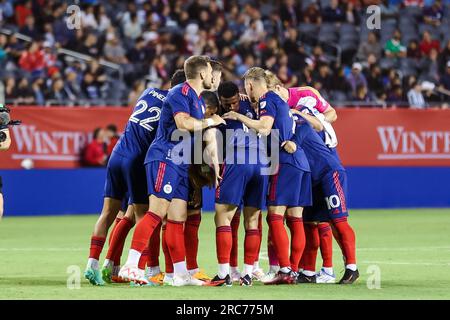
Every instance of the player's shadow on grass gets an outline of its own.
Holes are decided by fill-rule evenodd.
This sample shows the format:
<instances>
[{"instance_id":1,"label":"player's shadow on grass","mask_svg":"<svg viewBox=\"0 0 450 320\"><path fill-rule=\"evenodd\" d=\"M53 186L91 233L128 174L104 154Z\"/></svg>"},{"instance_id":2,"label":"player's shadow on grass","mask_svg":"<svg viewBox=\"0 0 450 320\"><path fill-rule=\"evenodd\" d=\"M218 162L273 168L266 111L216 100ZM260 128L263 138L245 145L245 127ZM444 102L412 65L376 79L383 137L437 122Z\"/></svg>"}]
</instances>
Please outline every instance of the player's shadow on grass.
<instances>
[{"instance_id":1,"label":"player's shadow on grass","mask_svg":"<svg viewBox=\"0 0 450 320\"><path fill-rule=\"evenodd\" d=\"M9 286L13 287L28 286L26 287L33 286L56 286L60 287L62 286L66 287L68 285L67 284L66 280L50 279L44 279L30 278L22 277L14 279L15 278L1 278L0 276L0 288L3 286Z\"/></svg>"}]
</instances>

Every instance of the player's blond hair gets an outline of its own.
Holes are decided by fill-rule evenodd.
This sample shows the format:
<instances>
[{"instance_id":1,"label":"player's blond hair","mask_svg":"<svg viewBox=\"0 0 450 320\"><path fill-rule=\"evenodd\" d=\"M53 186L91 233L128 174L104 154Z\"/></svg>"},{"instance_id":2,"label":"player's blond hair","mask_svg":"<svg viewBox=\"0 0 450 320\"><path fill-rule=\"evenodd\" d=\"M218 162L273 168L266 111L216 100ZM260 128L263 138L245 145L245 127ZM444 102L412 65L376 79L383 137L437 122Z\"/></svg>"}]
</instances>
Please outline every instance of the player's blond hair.
<instances>
[{"instance_id":1,"label":"player's blond hair","mask_svg":"<svg viewBox=\"0 0 450 320\"><path fill-rule=\"evenodd\" d=\"M207 56L196 55L189 57L184 63L184 69L186 77L186 79L195 79L197 78L199 73L203 71L203 69L208 67L208 64L210 64L210 58Z\"/></svg>"},{"instance_id":2,"label":"player's blond hair","mask_svg":"<svg viewBox=\"0 0 450 320\"><path fill-rule=\"evenodd\" d=\"M252 67L244 74L243 79L246 80L261 82L266 82L265 70L259 67Z\"/></svg>"},{"instance_id":3,"label":"player's blond hair","mask_svg":"<svg viewBox=\"0 0 450 320\"><path fill-rule=\"evenodd\" d=\"M281 86L283 85L279 78L272 72L268 70L265 70L265 80L267 84L268 89L273 89L277 86Z\"/></svg>"}]
</instances>

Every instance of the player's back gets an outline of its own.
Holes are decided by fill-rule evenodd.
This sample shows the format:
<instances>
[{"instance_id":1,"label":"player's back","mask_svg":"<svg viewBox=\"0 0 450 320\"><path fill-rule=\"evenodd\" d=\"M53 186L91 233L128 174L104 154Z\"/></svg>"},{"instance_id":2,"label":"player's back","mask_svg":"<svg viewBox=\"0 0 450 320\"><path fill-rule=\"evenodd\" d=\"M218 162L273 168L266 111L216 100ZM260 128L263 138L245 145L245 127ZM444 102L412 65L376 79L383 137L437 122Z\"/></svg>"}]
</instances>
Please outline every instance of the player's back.
<instances>
[{"instance_id":1,"label":"player's back","mask_svg":"<svg viewBox=\"0 0 450 320\"><path fill-rule=\"evenodd\" d=\"M335 153L332 152L325 144L320 137L314 130L309 123L302 119L297 122L295 135L293 139L296 143L296 144L301 146L305 153L311 168L313 183L318 183L323 175L332 170L344 170L344 169Z\"/></svg>"},{"instance_id":2,"label":"player's back","mask_svg":"<svg viewBox=\"0 0 450 320\"><path fill-rule=\"evenodd\" d=\"M175 121L175 115L178 113L185 113L196 119L203 119L205 109L203 99L197 95L186 81L172 88L168 93L161 109L161 117L156 136L153 142L147 152L145 163L157 160L165 161L178 164L181 159L173 159L172 151L178 144L183 143L183 148L192 148L195 136L191 133L189 134L191 138L190 143L184 139L173 134L177 128ZM187 174L188 163L184 162L180 166L187 170L181 170ZM181 152L177 156L182 157L185 155Z\"/></svg>"},{"instance_id":3,"label":"player's back","mask_svg":"<svg viewBox=\"0 0 450 320\"><path fill-rule=\"evenodd\" d=\"M279 155L279 162L293 165L296 167L305 171L310 171L309 165L303 150L300 146L292 155L280 147L283 142L292 139L295 131L295 124L294 119L287 103L279 97L276 93L269 91L260 99L259 108L259 117L270 116L275 120L271 129L277 131L272 131L271 135L276 134L279 141L280 150Z\"/></svg>"},{"instance_id":4,"label":"player's back","mask_svg":"<svg viewBox=\"0 0 450 320\"><path fill-rule=\"evenodd\" d=\"M298 109L305 106L311 109L316 108L321 114L330 106L328 102L323 98L317 90L313 88L308 86L303 87L293 87L288 89L289 93L289 98L287 102L290 108Z\"/></svg>"},{"instance_id":5,"label":"player's back","mask_svg":"<svg viewBox=\"0 0 450 320\"><path fill-rule=\"evenodd\" d=\"M125 157L144 157L150 145L154 140L157 130L162 108L163 102L168 91L151 88L147 88L139 98L127 123L124 133L120 138L113 151Z\"/></svg>"}]
</instances>

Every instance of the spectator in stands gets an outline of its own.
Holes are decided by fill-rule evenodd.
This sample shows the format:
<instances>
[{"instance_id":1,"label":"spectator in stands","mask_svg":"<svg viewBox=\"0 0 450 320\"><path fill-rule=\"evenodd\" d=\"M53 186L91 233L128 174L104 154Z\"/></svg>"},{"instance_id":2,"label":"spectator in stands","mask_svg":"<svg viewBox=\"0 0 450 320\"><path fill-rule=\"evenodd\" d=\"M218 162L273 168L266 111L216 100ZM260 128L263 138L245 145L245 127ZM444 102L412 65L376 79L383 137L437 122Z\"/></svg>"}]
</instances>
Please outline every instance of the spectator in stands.
<instances>
[{"instance_id":1,"label":"spectator in stands","mask_svg":"<svg viewBox=\"0 0 450 320\"><path fill-rule=\"evenodd\" d=\"M435 0L432 6L424 7L423 12L423 18L425 23L430 25L436 27L440 26L442 21L444 11L443 8L441 0Z\"/></svg>"},{"instance_id":2,"label":"spectator in stands","mask_svg":"<svg viewBox=\"0 0 450 320\"><path fill-rule=\"evenodd\" d=\"M25 20L25 25L18 31L21 33L33 39L37 39L40 33L37 29L35 25L35 20L34 16L30 15L28 16L27 16Z\"/></svg>"},{"instance_id":3,"label":"spectator in stands","mask_svg":"<svg viewBox=\"0 0 450 320\"><path fill-rule=\"evenodd\" d=\"M103 51L106 58L108 60L115 63L120 64L124 64L128 63L128 61L126 57L126 53L122 45L118 39L117 36L112 33L108 33L107 36L107 41L104 47Z\"/></svg>"},{"instance_id":4,"label":"spectator in stands","mask_svg":"<svg viewBox=\"0 0 450 320\"><path fill-rule=\"evenodd\" d=\"M301 9L296 1L292 0L284 0L280 7L280 16L281 20L283 23L284 27L296 27L300 21L299 17L300 9Z\"/></svg>"},{"instance_id":5,"label":"spectator in stands","mask_svg":"<svg viewBox=\"0 0 450 320\"><path fill-rule=\"evenodd\" d=\"M52 24L48 23L45 23L44 26L44 42L45 42L49 43L51 47L55 46L56 42L53 29Z\"/></svg>"},{"instance_id":6,"label":"spectator in stands","mask_svg":"<svg viewBox=\"0 0 450 320\"><path fill-rule=\"evenodd\" d=\"M19 81L16 92L15 93L16 96L13 98L15 99L15 103L20 104L27 105L31 105L35 102L34 98L34 94L31 88L30 87L29 82L27 78L23 78Z\"/></svg>"},{"instance_id":7,"label":"spectator in stands","mask_svg":"<svg viewBox=\"0 0 450 320\"><path fill-rule=\"evenodd\" d=\"M401 85L394 85L387 95L387 97L386 101L390 103L403 105L405 102L404 93Z\"/></svg>"},{"instance_id":8,"label":"spectator in stands","mask_svg":"<svg viewBox=\"0 0 450 320\"><path fill-rule=\"evenodd\" d=\"M314 3L310 3L302 14L303 18L303 22L312 24L316 25L320 25L322 22L322 17L317 3L313 2Z\"/></svg>"},{"instance_id":9,"label":"spectator in stands","mask_svg":"<svg viewBox=\"0 0 450 320\"><path fill-rule=\"evenodd\" d=\"M94 75L90 73L86 73L81 84L81 88L84 96L88 99L96 101L101 98L100 89L99 85L95 80L95 79Z\"/></svg>"},{"instance_id":10,"label":"spectator in stands","mask_svg":"<svg viewBox=\"0 0 450 320\"><path fill-rule=\"evenodd\" d=\"M336 23L341 23L346 21L346 16L345 9L340 5L339 0L331 0L330 5L322 10L322 18L323 22Z\"/></svg>"},{"instance_id":11,"label":"spectator in stands","mask_svg":"<svg viewBox=\"0 0 450 320\"><path fill-rule=\"evenodd\" d=\"M352 89L347 81L347 80L345 76L345 71L343 66L337 66L334 72L332 86L331 90L332 90L331 96L333 100L340 101L347 101L348 99L347 95L351 92Z\"/></svg>"},{"instance_id":12,"label":"spectator in stands","mask_svg":"<svg viewBox=\"0 0 450 320\"><path fill-rule=\"evenodd\" d=\"M360 43L357 54L357 59L362 60L366 59L370 54L373 54L378 60L381 58L382 50L381 44L380 44L377 36L375 32L371 31L368 35L368 37L366 41Z\"/></svg>"},{"instance_id":13,"label":"spectator in stands","mask_svg":"<svg viewBox=\"0 0 450 320\"><path fill-rule=\"evenodd\" d=\"M278 77L285 87L292 87L297 85L298 81L297 76L291 72L290 71L286 65L281 65L277 73L277 77Z\"/></svg>"},{"instance_id":14,"label":"spectator in stands","mask_svg":"<svg viewBox=\"0 0 450 320\"><path fill-rule=\"evenodd\" d=\"M36 78L33 82L31 86L31 88L34 94L34 98L36 105L42 106L45 105L45 95L43 90L44 82L43 78ZM65 104L65 101L62 103Z\"/></svg>"},{"instance_id":15,"label":"spectator in stands","mask_svg":"<svg viewBox=\"0 0 450 320\"><path fill-rule=\"evenodd\" d=\"M99 48L97 36L93 33L88 33L85 38L84 41L80 38L81 42L76 49L78 51L81 53L94 57L98 57L101 53Z\"/></svg>"},{"instance_id":16,"label":"spectator in stands","mask_svg":"<svg viewBox=\"0 0 450 320\"><path fill-rule=\"evenodd\" d=\"M84 97L82 89L80 85L80 84L77 73L74 68L69 68L65 71L66 81L64 87L64 91L66 92L67 96L70 101L75 102L79 99L83 98Z\"/></svg>"},{"instance_id":17,"label":"spectator in stands","mask_svg":"<svg viewBox=\"0 0 450 320\"><path fill-rule=\"evenodd\" d=\"M81 17L81 21L83 28L90 28L94 30L98 28L98 24L94 11L94 7L91 5L87 5L85 9L85 10L82 11Z\"/></svg>"},{"instance_id":18,"label":"spectator in stands","mask_svg":"<svg viewBox=\"0 0 450 320\"><path fill-rule=\"evenodd\" d=\"M450 99L450 59L446 64L446 70L445 74L441 77L440 84L440 88L448 91L447 94L447 99L445 100L449 101Z\"/></svg>"},{"instance_id":19,"label":"spectator in stands","mask_svg":"<svg viewBox=\"0 0 450 320\"><path fill-rule=\"evenodd\" d=\"M437 39L432 39L430 32L426 30L423 34L422 40L420 43L420 50L422 54L422 55L427 56L430 54L431 49L435 49L439 51L440 49L440 43Z\"/></svg>"},{"instance_id":20,"label":"spectator in stands","mask_svg":"<svg viewBox=\"0 0 450 320\"><path fill-rule=\"evenodd\" d=\"M106 148L106 152L108 157L110 156L114 148L120 137L118 133L117 125L113 124L109 124L106 128L105 133Z\"/></svg>"},{"instance_id":21,"label":"spectator in stands","mask_svg":"<svg viewBox=\"0 0 450 320\"><path fill-rule=\"evenodd\" d=\"M33 77L40 76L42 75L42 72L45 66L44 53L40 48L38 42L32 42L28 45L28 49L22 53L19 62L20 67L24 70L31 73Z\"/></svg>"},{"instance_id":22,"label":"spectator in stands","mask_svg":"<svg viewBox=\"0 0 450 320\"><path fill-rule=\"evenodd\" d=\"M422 56L422 54L417 41L413 39L409 42L407 50L407 57L412 59L419 60Z\"/></svg>"},{"instance_id":23,"label":"spectator in stands","mask_svg":"<svg viewBox=\"0 0 450 320\"><path fill-rule=\"evenodd\" d=\"M333 79L329 66L325 63L321 63L318 65L318 69L313 75L314 82L319 83L324 91L328 94L332 88L333 84L332 85Z\"/></svg>"},{"instance_id":24,"label":"spectator in stands","mask_svg":"<svg viewBox=\"0 0 450 320\"><path fill-rule=\"evenodd\" d=\"M47 97L47 101L51 102L52 105L64 105L66 101L68 98L67 94L64 89L64 81L60 78L56 78L52 83L51 89L48 94Z\"/></svg>"},{"instance_id":25,"label":"spectator in stands","mask_svg":"<svg viewBox=\"0 0 450 320\"><path fill-rule=\"evenodd\" d=\"M129 21L125 22L123 27L124 31L124 35L128 38L132 40L136 39L142 35L142 29L136 13L131 13Z\"/></svg>"},{"instance_id":26,"label":"spectator in stands","mask_svg":"<svg viewBox=\"0 0 450 320\"><path fill-rule=\"evenodd\" d=\"M357 90L358 86L363 85L361 86L367 87L367 82L365 77L363 73L362 72L362 66L360 63L356 62L357 63L353 63L351 73L347 76L347 80L350 86L352 91L352 95L355 96L357 95Z\"/></svg>"},{"instance_id":27,"label":"spectator in stands","mask_svg":"<svg viewBox=\"0 0 450 320\"><path fill-rule=\"evenodd\" d=\"M448 62L449 60L450 62L450 40L448 40L446 45L444 49L442 51L439 56L439 59L440 73L443 74L446 72L446 66Z\"/></svg>"},{"instance_id":28,"label":"spectator in stands","mask_svg":"<svg viewBox=\"0 0 450 320\"><path fill-rule=\"evenodd\" d=\"M111 25L111 20L107 15L105 8L102 4L101 4L96 7L95 18L98 24L97 30L101 32L103 32L107 30Z\"/></svg>"},{"instance_id":29,"label":"spectator in stands","mask_svg":"<svg viewBox=\"0 0 450 320\"><path fill-rule=\"evenodd\" d=\"M105 151L105 146L104 142L105 134L104 130L101 128L96 128L93 133L93 139L87 146L84 152L83 161L86 166L90 166L97 167L106 165L107 155Z\"/></svg>"},{"instance_id":30,"label":"spectator in stands","mask_svg":"<svg viewBox=\"0 0 450 320\"><path fill-rule=\"evenodd\" d=\"M424 57L423 58L420 63L420 69L422 70L421 74L421 78L424 80L430 81L436 84L437 82L438 84L440 76L439 74L439 70L438 51L434 48L432 48L428 56Z\"/></svg>"},{"instance_id":31,"label":"spectator in stands","mask_svg":"<svg viewBox=\"0 0 450 320\"><path fill-rule=\"evenodd\" d=\"M378 65L374 64L375 65L371 65L368 74L366 75L369 92L372 96L376 96L378 98L383 98L384 88L382 78L382 73L381 69Z\"/></svg>"},{"instance_id":32,"label":"spectator in stands","mask_svg":"<svg viewBox=\"0 0 450 320\"><path fill-rule=\"evenodd\" d=\"M4 82L5 82L5 97L6 103L13 103L13 100L16 99L17 95L16 82L15 78L11 76L11 77L6 78Z\"/></svg>"},{"instance_id":33,"label":"spectator in stands","mask_svg":"<svg viewBox=\"0 0 450 320\"><path fill-rule=\"evenodd\" d=\"M368 93L367 88L367 87L362 84L359 84L356 89L356 94L357 95L353 96L353 100L359 102L367 102L365 103L372 101Z\"/></svg>"},{"instance_id":34,"label":"spectator in stands","mask_svg":"<svg viewBox=\"0 0 450 320\"><path fill-rule=\"evenodd\" d=\"M385 52L386 56L392 58L401 57L405 57L406 55L406 48L401 42L401 34L399 30L396 30L393 35L393 37L389 40L387 42L385 46Z\"/></svg>"},{"instance_id":35,"label":"spectator in stands","mask_svg":"<svg viewBox=\"0 0 450 320\"><path fill-rule=\"evenodd\" d=\"M417 109L423 109L426 107L426 103L424 97L422 93L422 89L420 84L418 81L414 82L407 94L408 102L410 106L410 108Z\"/></svg>"},{"instance_id":36,"label":"spectator in stands","mask_svg":"<svg viewBox=\"0 0 450 320\"><path fill-rule=\"evenodd\" d=\"M135 106L136 103L138 99L142 93L145 89L145 84L143 81L137 80L134 84L132 89L128 96L128 106Z\"/></svg>"},{"instance_id":37,"label":"spectator in stands","mask_svg":"<svg viewBox=\"0 0 450 320\"><path fill-rule=\"evenodd\" d=\"M2 22L2 20L6 21L10 19L14 14L14 9L10 1L8 0L0 0L0 13L1 11L0 25Z\"/></svg>"},{"instance_id":38,"label":"spectator in stands","mask_svg":"<svg viewBox=\"0 0 450 320\"><path fill-rule=\"evenodd\" d=\"M28 0L21 3L23 4L18 4L15 8L16 22L19 28L21 28L25 26L27 17L32 16L32 1Z\"/></svg>"}]
</instances>

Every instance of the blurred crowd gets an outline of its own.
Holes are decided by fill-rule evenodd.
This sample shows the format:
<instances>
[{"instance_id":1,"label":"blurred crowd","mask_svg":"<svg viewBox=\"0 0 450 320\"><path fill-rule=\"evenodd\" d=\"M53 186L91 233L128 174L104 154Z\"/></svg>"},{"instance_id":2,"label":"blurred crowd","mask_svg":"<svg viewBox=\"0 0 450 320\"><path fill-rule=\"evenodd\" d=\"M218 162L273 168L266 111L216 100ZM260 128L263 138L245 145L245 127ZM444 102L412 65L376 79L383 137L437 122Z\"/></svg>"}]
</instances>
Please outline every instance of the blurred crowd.
<instances>
[{"instance_id":1,"label":"blurred crowd","mask_svg":"<svg viewBox=\"0 0 450 320\"><path fill-rule=\"evenodd\" d=\"M106 165L114 147L118 141L120 136L117 129L117 126L113 124L110 124L104 128L99 127L94 129L91 142L86 145L84 149L81 153L81 164L85 166L93 167L97 167L106 166Z\"/></svg>"},{"instance_id":2,"label":"blurred crowd","mask_svg":"<svg viewBox=\"0 0 450 320\"><path fill-rule=\"evenodd\" d=\"M423 108L435 105L446 106L450 99L450 0L286 0L280 1L258 0L189 0L79 1L80 11L66 11L71 2L52 0L0 0L0 28L25 35L31 41L24 41L14 34L0 33L0 75L3 85L1 90L7 103L22 105L124 105L133 104L140 92L147 86L166 88L173 71L182 66L185 58L193 54L205 54L221 61L224 67L223 79L238 81L249 67L259 66L273 70L287 87L308 85L317 89L335 105L383 105L390 104ZM381 29L371 29L367 7L374 4L381 9ZM61 47L82 54L82 58L61 52Z\"/></svg>"}]
</instances>

